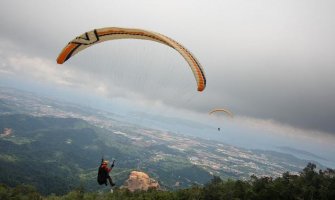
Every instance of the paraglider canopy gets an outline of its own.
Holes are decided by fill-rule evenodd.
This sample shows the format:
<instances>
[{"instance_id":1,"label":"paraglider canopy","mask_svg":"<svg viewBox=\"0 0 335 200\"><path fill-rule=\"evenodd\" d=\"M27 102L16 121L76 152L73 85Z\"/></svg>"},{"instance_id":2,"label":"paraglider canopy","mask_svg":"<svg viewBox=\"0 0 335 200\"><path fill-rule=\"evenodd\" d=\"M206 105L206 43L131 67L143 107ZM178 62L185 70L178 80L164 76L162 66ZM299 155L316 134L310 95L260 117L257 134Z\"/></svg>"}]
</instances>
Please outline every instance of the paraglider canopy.
<instances>
[{"instance_id":1,"label":"paraglider canopy","mask_svg":"<svg viewBox=\"0 0 335 200\"><path fill-rule=\"evenodd\" d=\"M225 113L227 115L232 118L234 117L233 113L228 110L229 109L221 108L217 108L219 109L214 109L208 113L210 114L210 115L214 113L221 112Z\"/></svg>"},{"instance_id":2,"label":"paraglider canopy","mask_svg":"<svg viewBox=\"0 0 335 200\"><path fill-rule=\"evenodd\" d=\"M106 28L95 29L79 36L69 42L64 48L59 55L57 59L57 64L62 64L70 58L79 52L86 48L98 43L103 42L110 40L125 39L137 39L148 40L161 43L170 47L174 49L180 53L189 65L193 73L197 83L197 91L203 91L206 86L206 80L205 76L204 71L197 59L192 55L192 53L179 43L172 39L162 34L146 30L140 29L121 28L115 27L108 27Z\"/></svg>"}]
</instances>

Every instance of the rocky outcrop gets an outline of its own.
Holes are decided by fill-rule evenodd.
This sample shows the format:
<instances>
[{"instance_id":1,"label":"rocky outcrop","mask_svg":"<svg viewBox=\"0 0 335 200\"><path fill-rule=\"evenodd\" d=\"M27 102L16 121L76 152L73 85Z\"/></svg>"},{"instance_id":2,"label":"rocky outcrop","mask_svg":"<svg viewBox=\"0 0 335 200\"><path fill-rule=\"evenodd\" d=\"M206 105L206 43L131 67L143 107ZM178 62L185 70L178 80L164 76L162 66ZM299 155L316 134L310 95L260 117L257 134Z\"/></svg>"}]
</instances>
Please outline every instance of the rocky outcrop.
<instances>
[{"instance_id":1,"label":"rocky outcrop","mask_svg":"<svg viewBox=\"0 0 335 200\"><path fill-rule=\"evenodd\" d=\"M160 187L159 183L155 180L149 177L146 173L137 171L132 171L130 174L128 179L126 180L124 185L123 188L127 188L128 190L132 192L138 190L143 190L145 191L149 189L159 189Z\"/></svg>"}]
</instances>

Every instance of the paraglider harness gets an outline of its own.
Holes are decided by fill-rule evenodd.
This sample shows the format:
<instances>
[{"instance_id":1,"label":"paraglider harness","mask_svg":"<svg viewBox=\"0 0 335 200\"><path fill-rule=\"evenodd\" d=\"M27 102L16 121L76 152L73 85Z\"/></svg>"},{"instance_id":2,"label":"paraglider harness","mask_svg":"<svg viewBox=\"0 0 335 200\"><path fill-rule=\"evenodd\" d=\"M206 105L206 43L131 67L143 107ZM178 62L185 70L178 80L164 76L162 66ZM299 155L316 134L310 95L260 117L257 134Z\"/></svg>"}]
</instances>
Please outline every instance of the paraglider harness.
<instances>
[{"instance_id":1,"label":"paraglider harness","mask_svg":"<svg viewBox=\"0 0 335 200\"><path fill-rule=\"evenodd\" d=\"M110 176L109 177L109 172L107 172L106 168L101 167L103 166L104 159L102 158L100 166L98 170L97 183L98 181L99 185L103 185L103 184L107 185L107 180ZM111 166L112 169L114 166L115 159L114 161L113 159L113 162Z\"/></svg>"}]
</instances>

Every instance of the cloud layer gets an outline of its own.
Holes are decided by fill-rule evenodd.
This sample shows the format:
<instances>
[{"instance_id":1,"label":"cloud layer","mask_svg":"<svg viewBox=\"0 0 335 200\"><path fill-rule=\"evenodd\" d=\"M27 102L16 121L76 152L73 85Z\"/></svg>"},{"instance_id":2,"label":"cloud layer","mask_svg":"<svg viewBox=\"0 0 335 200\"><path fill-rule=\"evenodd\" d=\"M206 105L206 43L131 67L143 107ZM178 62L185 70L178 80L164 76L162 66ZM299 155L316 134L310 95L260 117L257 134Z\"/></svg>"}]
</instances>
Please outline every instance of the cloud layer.
<instances>
[{"instance_id":1,"label":"cloud layer","mask_svg":"<svg viewBox=\"0 0 335 200\"><path fill-rule=\"evenodd\" d=\"M248 1L244 0L224 1L168 1L164 2L150 1L99 1L95 4L90 1L38 1L31 2L13 1L0 1L1 50L0 74L15 74L45 81L51 81L65 86L83 87L109 97L123 97L145 102L160 102L171 107L187 109L204 114L214 107L227 107L237 115L267 120L269 119L300 128L327 132L335 134L335 68L335 30L334 1L298 0L293 2L288 0L281 1L269 0ZM60 50L74 37L89 30L106 26L112 26L144 28L163 33L179 41L196 55L205 69L208 81L207 89L201 94L196 92L196 86L190 70L184 60L173 50L158 44L142 41L116 41L95 46L75 56L64 66L55 65L55 60Z\"/></svg>"}]
</instances>

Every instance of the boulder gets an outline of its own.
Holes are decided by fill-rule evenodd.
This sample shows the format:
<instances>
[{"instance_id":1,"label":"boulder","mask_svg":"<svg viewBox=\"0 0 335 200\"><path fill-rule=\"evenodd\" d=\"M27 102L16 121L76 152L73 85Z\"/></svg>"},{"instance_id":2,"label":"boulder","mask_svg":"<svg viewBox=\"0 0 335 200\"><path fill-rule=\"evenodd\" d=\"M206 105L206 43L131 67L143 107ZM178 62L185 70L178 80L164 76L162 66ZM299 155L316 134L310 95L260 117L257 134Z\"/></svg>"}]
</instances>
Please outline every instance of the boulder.
<instances>
[{"instance_id":1,"label":"boulder","mask_svg":"<svg viewBox=\"0 0 335 200\"><path fill-rule=\"evenodd\" d=\"M132 171L129 176L129 177L125 182L123 188L127 188L129 191L133 192L137 190L142 190L146 191L149 189L159 189L160 187L159 183L155 180L149 177L146 173L138 171Z\"/></svg>"}]
</instances>

